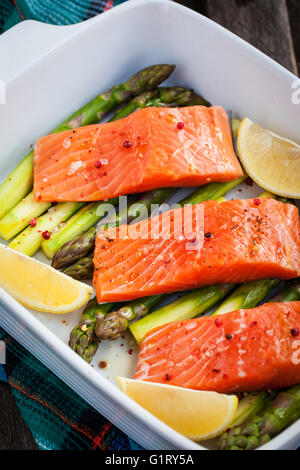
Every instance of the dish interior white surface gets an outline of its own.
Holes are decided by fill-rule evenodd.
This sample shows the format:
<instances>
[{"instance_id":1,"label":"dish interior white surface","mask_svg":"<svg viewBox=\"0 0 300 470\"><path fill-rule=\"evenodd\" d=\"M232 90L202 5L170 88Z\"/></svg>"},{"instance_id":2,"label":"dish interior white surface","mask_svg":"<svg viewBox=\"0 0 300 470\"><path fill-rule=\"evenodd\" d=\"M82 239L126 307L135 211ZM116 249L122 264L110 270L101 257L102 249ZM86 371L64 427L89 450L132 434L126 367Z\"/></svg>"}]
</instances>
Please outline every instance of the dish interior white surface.
<instances>
[{"instance_id":1,"label":"dish interior white surface","mask_svg":"<svg viewBox=\"0 0 300 470\"><path fill-rule=\"evenodd\" d=\"M188 86L215 104L221 105L241 117L246 116L279 134L299 142L300 107L292 103L292 84L297 78L232 34L202 16L166 0L140 0L123 5L80 25L68 27L52 27L33 22L25 22L0 38L0 60L4 57L6 86L6 105L0 105L0 138L1 144L0 167L1 181L18 164L38 137L47 133L69 115L99 93L122 81L136 71L147 65L157 63L175 63L178 67L167 84ZM66 347L71 329L78 323L80 312L60 316L26 311L23 307L19 307L2 292L1 300L5 307L0 313L0 325L36 354L41 360L101 412L145 447L155 449L203 449L162 424L100 378L101 376L116 386L115 375L132 376L136 363L136 355L134 344L128 335L115 342L102 342L91 367L86 364ZM289 448L299 443L299 432L294 425L264 448ZM229 198L257 197L263 190L258 187L244 184L230 193ZM19 72L15 66L18 56L15 43L25 38L29 31L29 44L23 54ZM106 404L100 404L101 399L88 396L92 391L108 395ZM100 361L107 361L108 367L102 370L98 365ZM11 68L7 57L11 54L15 59ZM45 261L43 254L38 252L37 259ZM53 332L47 343L46 330ZM38 38L39 48L33 45ZM54 356L49 353L52 347ZM10 317L5 312L8 308Z\"/></svg>"}]
</instances>

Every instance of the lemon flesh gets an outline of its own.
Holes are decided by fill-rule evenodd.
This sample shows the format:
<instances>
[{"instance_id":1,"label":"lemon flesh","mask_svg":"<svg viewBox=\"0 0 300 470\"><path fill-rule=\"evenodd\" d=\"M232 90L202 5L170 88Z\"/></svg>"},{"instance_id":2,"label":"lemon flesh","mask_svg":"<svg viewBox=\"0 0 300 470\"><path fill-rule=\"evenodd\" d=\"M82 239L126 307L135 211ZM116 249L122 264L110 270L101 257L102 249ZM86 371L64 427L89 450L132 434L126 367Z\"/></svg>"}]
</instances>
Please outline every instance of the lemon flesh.
<instances>
[{"instance_id":1,"label":"lemon flesh","mask_svg":"<svg viewBox=\"0 0 300 470\"><path fill-rule=\"evenodd\" d=\"M117 377L121 390L131 398L158 418L175 430L194 441L198 441L213 438L221 434L228 428L233 420L239 399L234 395L225 395L214 392L198 391L169 385Z\"/></svg>"},{"instance_id":2,"label":"lemon flesh","mask_svg":"<svg viewBox=\"0 0 300 470\"><path fill-rule=\"evenodd\" d=\"M60 314L67 313L75 310L84 304L89 298L93 292L93 289L85 284L71 278L47 265L0 244L0 286L4 288L7 292L24 305L35 310Z\"/></svg>"},{"instance_id":3,"label":"lemon flesh","mask_svg":"<svg viewBox=\"0 0 300 470\"><path fill-rule=\"evenodd\" d=\"M277 195L300 200L300 146L294 142L283 138L245 118L239 127L237 144L239 156L244 168L250 177L259 185L265 189Z\"/></svg>"}]
</instances>

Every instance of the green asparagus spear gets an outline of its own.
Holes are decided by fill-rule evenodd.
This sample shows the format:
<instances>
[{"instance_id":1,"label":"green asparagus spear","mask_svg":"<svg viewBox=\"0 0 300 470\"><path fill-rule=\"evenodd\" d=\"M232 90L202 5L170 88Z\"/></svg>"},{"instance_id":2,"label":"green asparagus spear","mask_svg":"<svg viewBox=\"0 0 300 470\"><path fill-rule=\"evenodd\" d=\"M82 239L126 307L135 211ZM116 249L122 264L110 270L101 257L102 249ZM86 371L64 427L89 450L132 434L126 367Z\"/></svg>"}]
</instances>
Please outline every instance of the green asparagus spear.
<instances>
[{"instance_id":1,"label":"green asparagus spear","mask_svg":"<svg viewBox=\"0 0 300 470\"><path fill-rule=\"evenodd\" d=\"M160 102L169 107L184 107L189 106L202 105L208 107L212 105L201 96L197 94L194 90L189 89L179 86L174 86L172 87L162 87L158 88L158 98L153 100L148 103L148 106L159 106Z\"/></svg>"},{"instance_id":2,"label":"green asparagus spear","mask_svg":"<svg viewBox=\"0 0 300 470\"><path fill-rule=\"evenodd\" d=\"M83 257L84 259L88 256L90 252L94 250L95 243L96 227L94 226L78 237L64 244L55 254L52 260L52 266L56 269L62 269L70 266L72 271L72 266L77 264Z\"/></svg>"},{"instance_id":3,"label":"green asparagus spear","mask_svg":"<svg viewBox=\"0 0 300 470\"><path fill-rule=\"evenodd\" d=\"M189 90L183 87L175 86L173 87L161 87L155 90L142 93L131 100L130 102L120 109L116 113L111 120L112 121L118 120L139 109L147 107L165 107L163 106L174 107L190 106L197 105L210 106L210 104L199 95L196 94L193 90Z\"/></svg>"},{"instance_id":4,"label":"green asparagus spear","mask_svg":"<svg viewBox=\"0 0 300 470\"><path fill-rule=\"evenodd\" d=\"M209 286L193 291L174 302L159 309L134 323L129 326L130 330L138 344L140 344L148 332L155 328L170 322L183 320L193 318L204 312L221 300L233 289L233 285L217 285L215 286Z\"/></svg>"},{"instance_id":5,"label":"green asparagus spear","mask_svg":"<svg viewBox=\"0 0 300 470\"><path fill-rule=\"evenodd\" d=\"M0 186L0 219L1 219L26 196L32 187L33 179L33 160L34 152L32 149L29 154L25 158L9 175L6 179Z\"/></svg>"},{"instance_id":6,"label":"green asparagus spear","mask_svg":"<svg viewBox=\"0 0 300 470\"><path fill-rule=\"evenodd\" d=\"M66 267L63 271L63 273L77 280L85 280L92 279L93 275L94 266L93 261L93 252L81 258L80 259L70 266Z\"/></svg>"},{"instance_id":7,"label":"green asparagus spear","mask_svg":"<svg viewBox=\"0 0 300 470\"><path fill-rule=\"evenodd\" d=\"M43 215L38 218L35 226L29 226L10 242L8 246L29 256L33 256L40 247L46 233L48 231L51 237L51 231L70 218L82 205L82 203L76 202L67 202L58 204L52 207Z\"/></svg>"},{"instance_id":8,"label":"green asparagus spear","mask_svg":"<svg viewBox=\"0 0 300 470\"><path fill-rule=\"evenodd\" d=\"M146 91L138 95L130 101L130 102L126 104L117 111L110 120L110 122L112 122L123 118L126 117L133 112L139 109L141 109L147 107L147 103L152 100L158 96L158 94L157 90L153 90L151 91Z\"/></svg>"},{"instance_id":9,"label":"green asparagus spear","mask_svg":"<svg viewBox=\"0 0 300 470\"><path fill-rule=\"evenodd\" d=\"M271 399L273 395L265 390L260 392L253 392L249 393L245 396L239 400L238 406L235 414L234 419L230 427L233 428L239 426L247 421L253 416L260 412Z\"/></svg>"},{"instance_id":10,"label":"green asparagus spear","mask_svg":"<svg viewBox=\"0 0 300 470\"><path fill-rule=\"evenodd\" d=\"M106 315L110 310L113 304L105 304L99 305L95 299L91 299L88 303L83 312L78 326L75 326L70 335L69 346L87 362L90 363L96 352L98 347L98 341L94 333L96 321Z\"/></svg>"},{"instance_id":11,"label":"green asparagus spear","mask_svg":"<svg viewBox=\"0 0 300 470\"><path fill-rule=\"evenodd\" d=\"M84 205L80 211L73 216L63 228L56 233L48 240L44 240L41 247L45 255L50 259L52 259L56 252L67 242L75 237L79 236L94 225L105 215L106 211L109 207L115 207L118 203L118 198L114 198L105 203L101 202Z\"/></svg>"},{"instance_id":12,"label":"green asparagus spear","mask_svg":"<svg viewBox=\"0 0 300 470\"><path fill-rule=\"evenodd\" d=\"M273 299L272 298L272 302L280 302L295 301L300 300L300 285L299 283L293 284L295 283L291 283L284 288L280 294Z\"/></svg>"},{"instance_id":13,"label":"green asparagus spear","mask_svg":"<svg viewBox=\"0 0 300 470\"><path fill-rule=\"evenodd\" d=\"M294 422L300 417L300 384L282 391L258 413L241 426L237 426L224 433L219 440L219 445L220 449L237 450L252 450L266 443Z\"/></svg>"},{"instance_id":14,"label":"green asparagus spear","mask_svg":"<svg viewBox=\"0 0 300 470\"><path fill-rule=\"evenodd\" d=\"M146 315L154 308L159 305L162 301L171 296L167 295L159 295L155 296L147 297L133 301L116 311L110 313L97 321L95 328L95 333L99 340L114 340L119 338L124 331L128 328L129 324L132 320L138 320Z\"/></svg>"},{"instance_id":15,"label":"green asparagus spear","mask_svg":"<svg viewBox=\"0 0 300 470\"><path fill-rule=\"evenodd\" d=\"M211 183L201 186L200 188L184 199L179 203L182 207L185 205L192 205L196 204L210 200L217 200L243 182L247 179L247 175L241 178L225 183Z\"/></svg>"},{"instance_id":16,"label":"green asparagus spear","mask_svg":"<svg viewBox=\"0 0 300 470\"><path fill-rule=\"evenodd\" d=\"M31 193L12 209L4 218L0 220L0 235L5 241L13 237L23 230L34 218L38 217L49 209L52 203L46 202L36 202L32 191Z\"/></svg>"},{"instance_id":17,"label":"green asparagus spear","mask_svg":"<svg viewBox=\"0 0 300 470\"><path fill-rule=\"evenodd\" d=\"M175 68L175 65L169 65L161 64L147 67L135 74L122 84L115 86L109 90L99 95L93 100L74 113L68 118L52 132L54 133L98 122L104 115L115 107L125 102L144 91L155 89L161 83L168 78ZM2 218L27 195L32 186L33 176L33 160L34 152L33 149L7 178L0 187L0 219Z\"/></svg>"},{"instance_id":18,"label":"green asparagus spear","mask_svg":"<svg viewBox=\"0 0 300 470\"><path fill-rule=\"evenodd\" d=\"M279 284L279 280L266 279L252 282L240 285L237 289L233 291L229 297L219 306L213 314L212 316L221 315L240 309L245 309L252 308L258 305L266 297L269 292Z\"/></svg>"}]
</instances>

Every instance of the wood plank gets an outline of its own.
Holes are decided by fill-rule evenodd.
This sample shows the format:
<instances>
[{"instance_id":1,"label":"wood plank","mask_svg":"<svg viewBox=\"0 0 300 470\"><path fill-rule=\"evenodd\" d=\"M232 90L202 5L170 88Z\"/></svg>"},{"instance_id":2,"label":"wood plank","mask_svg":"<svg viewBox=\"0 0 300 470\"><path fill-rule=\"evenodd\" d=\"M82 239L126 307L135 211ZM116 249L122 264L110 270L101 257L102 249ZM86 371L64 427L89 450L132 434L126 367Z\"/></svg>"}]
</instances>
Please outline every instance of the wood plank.
<instances>
[{"instance_id":1,"label":"wood plank","mask_svg":"<svg viewBox=\"0 0 300 470\"><path fill-rule=\"evenodd\" d=\"M172 0L191 9L202 14L206 15L207 11L207 0Z\"/></svg>"},{"instance_id":2,"label":"wood plank","mask_svg":"<svg viewBox=\"0 0 300 470\"><path fill-rule=\"evenodd\" d=\"M287 6L285 0L207 0L207 14L212 19L244 39L274 59L292 72L297 73L297 68L288 14ZM299 0L295 1L299 4ZM297 26L299 29L299 22Z\"/></svg>"},{"instance_id":3,"label":"wood plank","mask_svg":"<svg viewBox=\"0 0 300 470\"><path fill-rule=\"evenodd\" d=\"M298 75L300 75L300 30L299 26L300 22L300 4L299 0L286 0L289 14L291 29L294 45L295 52L298 68Z\"/></svg>"}]
</instances>

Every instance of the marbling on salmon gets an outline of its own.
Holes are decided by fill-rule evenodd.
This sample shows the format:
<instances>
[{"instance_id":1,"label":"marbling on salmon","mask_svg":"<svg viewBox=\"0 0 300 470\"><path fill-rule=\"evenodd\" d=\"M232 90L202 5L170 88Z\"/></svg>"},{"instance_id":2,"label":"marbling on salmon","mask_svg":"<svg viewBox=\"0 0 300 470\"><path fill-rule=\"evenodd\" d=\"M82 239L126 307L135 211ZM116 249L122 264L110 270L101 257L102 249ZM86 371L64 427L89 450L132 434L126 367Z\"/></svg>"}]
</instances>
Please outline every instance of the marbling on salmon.
<instances>
[{"instance_id":1,"label":"marbling on salmon","mask_svg":"<svg viewBox=\"0 0 300 470\"><path fill-rule=\"evenodd\" d=\"M114 231L109 230L97 236L94 260L94 284L99 302L122 301L145 296L196 288L207 285L222 283L240 283L267 278L277 278L290 279L300 276L300 227L298 210L294 205L282 203L270 198L257 200L232 200L221 203L210 201L183 209L176 209L137 223L133 226L138 235L135 239L127 235L132 230L132 226L123 225ZM186 226L192 226L195 237L187 244L186 236L179 236ZM165 237L163 231L171 218L170 237ZM203 209L203 220L197 219L197 207ZM182 225L175 227L173 220L182 221ZM156 233L155 239L151 233Z\"/></svg>"},{"instance_id":2,"label":"marbling on salmon","mask_svg":"<svg viewBox=\"0 0 300 470\"><path fill-rule=\"evenodd\" d=\"M150 108L139 110L125 118L114 122L88 126L47 136L38 140L35 147L34 168L34 190L35 198L40 201L85 201L106 200L113 197L165 187L196 186L212 181L225 182L243 176L243 171L234 152L230 128L226 112L220 107L193 106L184 108Z\"/></svg>"},{"instance_id":3,"label":"marbling on salmon","mask_svg":"<svg viewBox=\"0 0 300 470\"><path fill-rule=\"evenodd\" d=\"M200 390L210 390L223 393L242 391L253 391L265 389L280 389L300 383L300 301L282 303L268 304L250 310L240 310L216 317L207 317L170 323L149 332L141 345L135 379L164 383Z\"/></svg>"}]
</instances>

